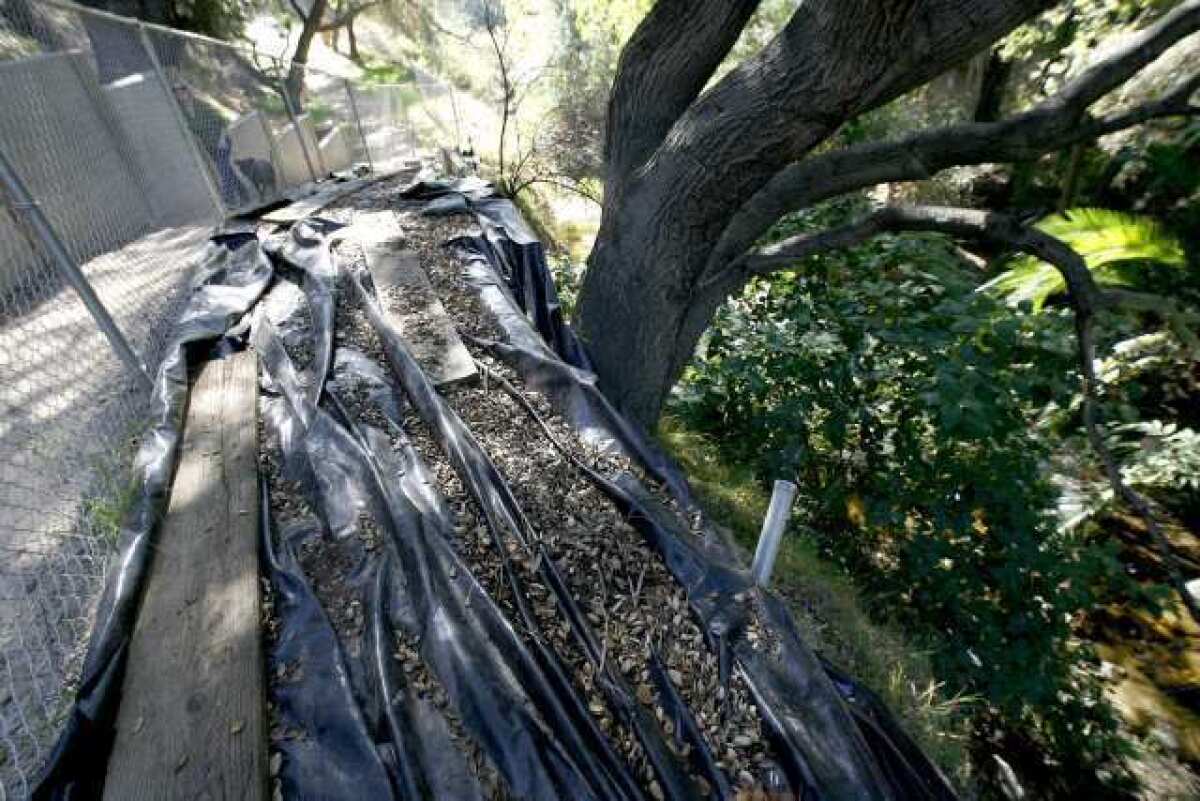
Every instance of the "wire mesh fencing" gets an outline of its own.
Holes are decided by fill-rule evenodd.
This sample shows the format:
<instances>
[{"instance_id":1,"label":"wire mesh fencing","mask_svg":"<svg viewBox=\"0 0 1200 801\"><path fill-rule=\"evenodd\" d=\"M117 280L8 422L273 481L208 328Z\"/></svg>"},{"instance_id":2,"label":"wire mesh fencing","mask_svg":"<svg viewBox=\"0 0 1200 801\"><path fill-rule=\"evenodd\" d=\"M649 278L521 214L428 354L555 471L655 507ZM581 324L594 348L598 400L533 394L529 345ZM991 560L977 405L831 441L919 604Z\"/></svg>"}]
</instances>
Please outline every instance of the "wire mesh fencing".
<instances>
[{"instance_id":1,"label":"wire mesh fencing","mask_svg":"<svg viewBox=\"0 0 1200 801\"><path fill-rule=\"evenodd\" d=\"M263 55L255 50L79 7L59 0L0 0L0 365L0 800L25 797L68 711L94 611L127 502L130 461L146 422L148 375L156 371L168 333L215 226L229 215L263 205L329 175L365 167L391 172L423 151L457 144L453 91L432 76L413 84L367 86Z\"/></svg>"}]
</instances>

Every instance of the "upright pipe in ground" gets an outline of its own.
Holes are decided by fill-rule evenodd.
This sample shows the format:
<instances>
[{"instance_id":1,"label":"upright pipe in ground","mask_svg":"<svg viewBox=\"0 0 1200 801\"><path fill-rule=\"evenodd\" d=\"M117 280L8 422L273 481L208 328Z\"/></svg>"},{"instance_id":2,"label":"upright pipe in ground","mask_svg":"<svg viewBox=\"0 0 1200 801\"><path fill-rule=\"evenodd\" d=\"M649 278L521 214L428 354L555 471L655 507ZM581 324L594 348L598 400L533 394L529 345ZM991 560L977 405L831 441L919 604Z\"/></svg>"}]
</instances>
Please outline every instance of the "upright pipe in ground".
<instances>
[{"instance_id":1,"label":"upright pipe in ground","mask_svg":"<svg viewBox=\"0 0 1200 801\"><path fill-rule=\"evenodd\" d=\"M758 543L751 569L751 575L756 585L765 587L768 583L797 490L797 486L792 482L784 480L776 480L773 492Z\"/></svg>"}]
</instances>

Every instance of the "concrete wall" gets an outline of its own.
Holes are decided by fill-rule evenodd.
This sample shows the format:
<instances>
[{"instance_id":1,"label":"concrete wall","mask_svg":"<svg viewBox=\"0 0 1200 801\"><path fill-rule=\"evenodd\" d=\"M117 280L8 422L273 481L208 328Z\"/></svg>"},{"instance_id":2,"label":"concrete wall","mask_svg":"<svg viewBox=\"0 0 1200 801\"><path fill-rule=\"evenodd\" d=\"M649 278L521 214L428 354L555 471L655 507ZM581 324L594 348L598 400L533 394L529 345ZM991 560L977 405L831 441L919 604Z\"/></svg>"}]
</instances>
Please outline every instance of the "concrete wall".
<instances>
[{"instance_id":1,"label":"concrete wall","mask_svg":"<svg viewBox=\"0 0 1200 801\"><path fill-rule=\"evenodd\" d=\"M79 52L63 52L0 63L0 141L5 153L76 259L82 261L128 242L153 226L153 218L136 165L130 163L130 151L114 137L113 117L104 113L104 95ZM7 214L0 216L0 293L20 281L19 273L33 268L22 234Z\"/></svg>"},{"instance_id":2,"label":"concrete wall","mask_svg":"<svg viewBox=\"0 0 1200 801\"><path fill-rule=\"evenodd\" d=\"M295 187L312 181L301 140L299 136L303 136L318 177L323 173L319 158L318 144L311 121L307 115L301 115L298 119L300 126L299 134L295 125L289 123L275 135L283 181L286 187Z\"/></svg>"},{"instance_id":3,"label":"concrete wall","mask_svg":"<svg viewBox=\"0 0 1200 801\"><path fill-rule=\"evenodd\" d=\"M147 195L157 222L164 225L174 225L215 217L215 212L207 183L171 106L171 99L153 73L136 73L106 86L104 90L131 146L135 163L144 176Z\"/></svg>"},{"instance_id":4,"label":"concrete wall","mask_svg":"<svg viewBox=\"0 0 1200 801\"><path fill-rule=\"evenodd\" d=\"M74 258L80 263L121 246L153 229L214 220L216 213L203 175L174 113L173 101L152 72L133 73L101 86L90 55L82 51L41 54L0 64L0 145ZM29 245L28 236L7 213L0 215L0 293L54 281Z\"/></svg>"},{"instance_id":5,"label":"concrete wall","mask_svg":"<svg viewBox=\"0 0 1200 801\"><path fill-rule=\"evenodd\" d=\"M327 170L331 172L345 171L354 165L353 150L350 137L357 134L352 131L350 126L343 124L339 124L334 126L319 144L321 158Z\"/></svg>"},{"instance_id":6,"label":"concrete wall","mask_svg":"<svg viewBox=\"0 0 1200 801\"><path fill-rule=\"evenodd\" d=\"M258 193L260 202L269 202L277 197L282 188L282 183L276 167L264 118L259 111L252 111L236 119L229 127L228 132L232 148L232 158L240 174L250 182Z\"/></svg>"}]
</instances>

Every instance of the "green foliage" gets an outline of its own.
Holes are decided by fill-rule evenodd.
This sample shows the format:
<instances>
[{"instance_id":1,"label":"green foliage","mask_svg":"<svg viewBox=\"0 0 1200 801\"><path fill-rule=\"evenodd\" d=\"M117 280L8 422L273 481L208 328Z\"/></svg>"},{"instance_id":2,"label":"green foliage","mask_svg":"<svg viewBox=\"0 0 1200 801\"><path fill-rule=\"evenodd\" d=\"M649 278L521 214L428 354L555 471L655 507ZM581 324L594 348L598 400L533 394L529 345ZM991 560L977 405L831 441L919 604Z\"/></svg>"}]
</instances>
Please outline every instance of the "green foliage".
<instances>
[{"instance_id":1,"label":"green foliage","mask_svg":"<svg viewBox=\"0 0 1200 801\"><path fill-rule=\"evenodd\" d=\"M1098 283L1110 285L1129 285L1137 283L1137 272L1149 262L1176 268L1186 265L1186 259L1181 243L1153 219L1096 208L1078 208L1048 217L1037 224L1038 229L1064 242L1083 257ZM1014 258L1010 268L982 286L979 290L994 294L1012 306L1029 303L1035 312L1040 311L1048 299L1066 291L1065 281L1055 267L1032 256L1025 255Z\"/></svg>"},{"instance_id":2,"label":"green foliage","mask_svg":"<svg viewBox=\"0 0 1200 801\"><path fill-rule=\"evenodd\" d=\"M171 5L171 14L170 25L222 39L232 40L240 37L248 19L247 13L248 5L238 0L175 0Z\"/></svg>"},{"instance_id":3,"label":"green foliage","mask_svg":"<svg viewBox=\"0 0 1200 801\"><path fill-rule=\"evenodd\" d=\"M1200 519L1200 399L1192 375L1195 357L1186 346L1165 331L1118 340L1099 364L1098 374L1103 385L1106 437L1110 450L1118 459L1125 482L1153 499L1160 514L1181 521ZM1077 475L1059 503L1070 509L1069 524L1100 523L1117 502L1098 465L1087 471L1073 470ZM1056 428L1070 427L1075 409L1067 409L1045 416ZM1071 451L1087 453L1085 444L1077 441Z\"/></svg>"},{"instance_id":4,"label":"green foliage","mask_svg":"<svg viewBox=\"0 0 1200 801\"><path fill-rule=\"evenodd\" d=\"M336 109L320 96L312 95L304 103L303 111L309 115L312 122L315 126L320 126L337 117L338 113Z\"/></svg>"},{"instance_id":5,"label":"green foliage","mask_svg":"<svg viewBox=\"0 0 1200 801\"><path fill-rule=\"evenodd\" d=\"M895 626L870 619L865 602L846 571L821 555L816 538L804 528L793 525L780 547L772 580L773 588L787 598L805 643L879 693L904 727L943 771L964 786L971 782L962 713L975 700L967 696L950 694L934 675L927 653L897 631ZM769 494L748 466L727 460L712 439L689 429L683 421L669 417L660 422L659 438L685 470L710 519L729 530L738 543L748 550L754 548L769 501Z\"/></svg>"},{"instance_id":6,"label":"green foliage","mask_svg":"<svg viewBox=\"0 0 1200 801\"><path fill-rule=\"evenodd\" d=\"M124 518L136 496L136 486L130 482L123 486L112 485L107 489L108 494L86 499L83 505L85 518L92 531L111 547L116 546Z\"/></svg>"},{"instance_id":7,"label":"green foliage","mask_svg":"<svg viewBox=\"0 0 1200 801\"><path fill-rule=\"evenodd\" d=\"M383 63L369 63L363 67L362 74L359 81L366 84L380 84L389 85L413 82L415 78L412 68L405 64L394 62L385 62Z\"/></svg>"},{"instance_id":8,"label":"green foliage","mask_svg":"<svg viewBox=\"0 0 1200 801\"><path fill-rule=\"evenodd\" d=\"M1137 138L1113 156L1108 169L1108 180L1092 191L1106 206L1126 208L1154 216L1187 243L1187 250L1194 254L1200 253L1200 120L1193 119L1182 123L1163 124L1141 130ZM1199 260L1193 254L1193 263Z\"/></svg>"},{"instance_id":9,"label":"green foliage","mask_svg":"<svg viewBox=\"0 0 1200 801\"><path fill-rule=\"evenodd\" d=\"M1117 425L1112 428L1114 451L1125 457L1122 468L1126 481L1138 488L1170 488L1194 493L1200 490L1200 434L1194 430L1158 420Z\"/></svg>"},{"instance_id":10,"label":"green foliage","mask_svg":"<svg viewBox=\"0 0 1200 801\"><path fill-rule=\"evenodd\" d=\"M1021 65L1020 75L1009 99L1011 106L1019 107L1052 95L1067 81L1079 72L1093 55L1098 45L1114 36L1143 27L1178 4L1182 0L1070 0L1055 4L1046 12L1011 33L999 46L999 53L1005 58Z\"/></svg>"},{"instance_id":11,"label":"green foliage","mask_svg":"<svg viewBox=\"0 0 1200 801\"><path fill-rule=\"evenodd\" d=\"M1089 653L1072 642L1070 622L1110 587L1126 584L1113 548L1058 528L1051 512L1056 495L1041 469L1054 445L1031 427L1039 412L1052 401L1066 405L1075 389L1070 321L1063 313L1016 314L987 294L976 293L970 270L940 237L881 238L845 254L818 257L771 281L757 281L721 310L674 402L674 413L717 440L729 457L752 465L761 480L790 476L803 488L801 515L827 553L855 575L877 609L893 615L933 646L933 667L950 691L980 697L976 720L997 743L1017 733L1040 751L1093 770L1072 772L1072 787L1099 786L1096 769L1116 754L1115 723L1089 674ZM790 229L822 226L844 210L826 208L791 221Z\"/></svg>"}]
</instances>

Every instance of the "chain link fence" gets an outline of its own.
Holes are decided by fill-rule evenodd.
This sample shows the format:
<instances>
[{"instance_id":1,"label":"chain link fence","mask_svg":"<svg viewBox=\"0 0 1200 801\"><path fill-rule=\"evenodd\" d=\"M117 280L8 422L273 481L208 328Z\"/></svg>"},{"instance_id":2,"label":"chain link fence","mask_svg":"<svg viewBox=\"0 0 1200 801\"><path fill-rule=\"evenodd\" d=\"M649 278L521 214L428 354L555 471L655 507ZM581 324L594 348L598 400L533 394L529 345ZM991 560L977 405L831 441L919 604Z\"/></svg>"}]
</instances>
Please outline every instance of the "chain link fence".
<instances>
[{"instance_id":1,"label":"chain link fence","mask_svg":"<svg viewBox=\"0 0 1200 801\"><path fill-rule=\"evenodd\" d=\"M75 679L127 500L130 461L143 429L149 383L195 267L204 256L213 227L229 215L275 201L314 181L364 165L377 173L393 171L428 148L458 145L454 91L426 75L421 85L365 86L311 69L297 69L298 82L288 83L289 64L242 47L52 0L0 0L0 364L0 800L24 798L69 708Z\"/></svg>"}]
</instances>

